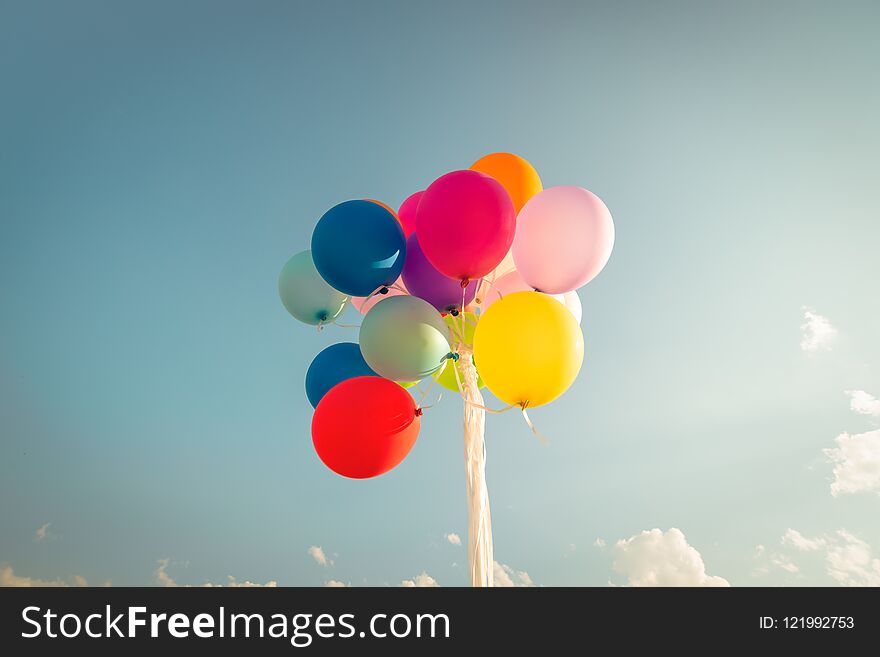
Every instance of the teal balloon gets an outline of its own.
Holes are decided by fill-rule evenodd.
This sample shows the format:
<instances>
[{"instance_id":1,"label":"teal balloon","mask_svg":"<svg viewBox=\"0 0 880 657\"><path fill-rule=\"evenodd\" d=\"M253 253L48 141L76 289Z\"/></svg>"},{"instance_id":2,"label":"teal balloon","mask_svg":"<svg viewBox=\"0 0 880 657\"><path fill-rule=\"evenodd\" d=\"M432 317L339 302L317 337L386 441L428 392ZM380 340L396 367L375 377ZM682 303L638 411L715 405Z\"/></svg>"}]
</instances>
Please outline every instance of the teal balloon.
<instances>
[{"instance_id":1,"label":"teal balloon","mask_svg":"<svg viewBox=\"0 0 880 657\"><path fill-rule=\"evenodd\" d=\"M341 203L328 210L319 220L313 232L311 244L315 265L323 278L334 288L348 295L367 296L382 287L393 284L401 274L406 254L406 242L402 228L393 214L379 204L365 200L353 200Z\"/></svg>"},{"instance_id":2,"label":"teal balloon","mask_svg":"<svg viewBox=\"0 0 880 657\"><path fill-rule=\"evenodd\" d=\"M306 250L291 257L281 271L278 282L279 295L287 311L298 320L307 324L317 325L332 321L342 313L348 298L330 286L320 275L314 265L310 250Z\"/></svg>"},{"instance_id":3,"label":"teal balloon","mask_svg":"<svg viewBox=\"0 0 880 657\"><path fill-rule=\"evenodd\" d=\"M361 376L378 376L365 362L357 344L346 342L331 345L320 352L314 359L308 369L305 380L306 396L314 409L327 392L342 381Z\"/></svg>"},{"instance_id":4,"label":"teal balloon","mask_svg":"<svg viewBox=\"0 0 880 657\"><path fill-rule=\"evenodd\" d=\"M361 352L367 364L381 376L398 381L415 381L429 376L443 365L450 350L450 333L447 325L437 310L424 300L412 296L402 295L383 299L370 309L364 317L360 328L359 341Z\"/></svg>"}]
</instances>

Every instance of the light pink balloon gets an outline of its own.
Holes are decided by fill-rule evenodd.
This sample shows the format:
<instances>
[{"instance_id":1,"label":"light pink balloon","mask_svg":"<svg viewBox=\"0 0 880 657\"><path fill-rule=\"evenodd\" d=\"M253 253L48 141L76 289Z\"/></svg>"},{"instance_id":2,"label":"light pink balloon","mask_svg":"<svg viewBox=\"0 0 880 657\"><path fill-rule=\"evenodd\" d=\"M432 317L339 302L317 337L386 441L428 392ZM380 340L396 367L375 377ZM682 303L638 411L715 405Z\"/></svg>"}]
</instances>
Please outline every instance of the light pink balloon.
<instances>
[{"instance_id":1,"label":"light pink balloon","mask_svg":"<svg viewBox=\"0 0 880 657\"><path fill-rule=\"evenodd\" d=\"M390 297L408 294L401 278L398 278L392 286L389 286L389 290L387 294L376 294L369 298L365 297L359 297L355 296L351 297L351 303L360 313L365 315L375 304L384 299ZM402 291L395 288L401 288L405 291Z\"/></svg>"},{"instance_id":2,"label":"light pink balloon","mask_svg":"<svg viewBox=\"0 0 880 657\"><path fill-rule=\"evenodd\" d=\"M577 289L592 280L603 268L609 259L614 244L614 226L610 212L601 199L588 190L574 186L560 186L543 190L529 200L518 215L515 237L512 248L515 263L524 280L533 288L549 294L560 294Z\"/></svg>"},{"instance_id":3,"label":"light pink balloon","mask_svg":"<svg viewBox=\"0 0 880 657\"><path fill-rule=\"evenodd\" d=\"M490 305L505 296L515 292L530 291L534 291L533 287L527 284L516 269L502 276L486 289L485 295L481 300L480 308L481 312L485 312ZM564 305L566 305L563 295L548 295Z\"/></svg>"}]
</instances>

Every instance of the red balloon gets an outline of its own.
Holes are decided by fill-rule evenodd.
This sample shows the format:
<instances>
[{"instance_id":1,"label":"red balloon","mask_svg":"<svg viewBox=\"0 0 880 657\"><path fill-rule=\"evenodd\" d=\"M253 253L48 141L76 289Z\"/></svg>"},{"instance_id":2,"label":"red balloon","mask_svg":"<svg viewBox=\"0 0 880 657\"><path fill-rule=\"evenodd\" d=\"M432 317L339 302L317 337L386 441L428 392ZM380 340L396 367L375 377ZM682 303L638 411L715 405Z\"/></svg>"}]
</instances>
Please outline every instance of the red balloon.
<instances>
[{"instance_id":1,"label":"red balloon","mask_svg":"<svg viewBox=\"0 0 880 657\"><path fill-rule=\"evenodd\" d=\"M418 205L416 229L420 246L430 263L444 275L459 280L476 280L490 273L505 257L513 241L516 224L516 215L513 203L504 187L491 176L472 170L462 170L448 173L434 181L425 191Z\"/></svg>"},{"instance_id":2,"label":"red balloon","mask_svg":"<svg viewBox=\"0 0 880 657\"><path fill-rule=\"evenodd\" d=\"M420 427L420 419L412 396L396 382L374 376L362 376L346 380L331 388L319 402L312 419L312 438L317 454L325 465L338 474L349 478L362 479L382 475L398 465L407 455L416 441Z\"/></svg>"},{"instance_id":3,"label":"red balloon","mask_svg":"<svg viewBox=\"0 0 880 657\"><path fill-rule=\"evenodd\" d=\"M416 230L416 213L419 203L424 191L419 191L406 198L398 210L397 215L403 229L406 237L409 237Z\"/></svg>"}]
</instances>

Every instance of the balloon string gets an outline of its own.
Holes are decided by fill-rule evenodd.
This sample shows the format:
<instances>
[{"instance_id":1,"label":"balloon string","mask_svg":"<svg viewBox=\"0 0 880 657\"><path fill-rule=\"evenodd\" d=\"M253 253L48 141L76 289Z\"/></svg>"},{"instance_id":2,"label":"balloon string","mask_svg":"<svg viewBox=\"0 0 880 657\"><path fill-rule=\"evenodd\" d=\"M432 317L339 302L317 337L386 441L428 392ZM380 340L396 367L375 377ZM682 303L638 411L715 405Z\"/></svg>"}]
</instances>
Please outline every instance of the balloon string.
<instances>
[{"instance_id":1,"label":"balloon string","mask_svg":"<svg viewBox=\"0 0 880 657\"><path fill-rule=\"evenodd\" d=\"M495 269L490 273L491 277L491 281L488 277L484 277L477 289L476 300L478 306L482 306L482 302L484 301L484 297L487 291L484 287L494 287L494 283L498 278L497 271Z\"/></svg>"},{"instance_id":2,"label":"balloon string","mask_svg":"<svg viewBox=\"0 0 880 657\"><path fill-rule=\"evenodd\" d=\"M425 399L433 386L437 382L432 375L431 380L426 389L422 392L420 387L419 389L421 394L419 399L416 404L416 408L423 408L422 403Z\"/></svg>"},{"instance_id":3,"label":"balloon string","mask_svg":"<svg viewBox=\"0 0 880 657\"><path fill-rule=\"evenodd\" d=\"M487 412L495 414L500 414L508 411L515 407L514 403L501 409L493 409L469 400L466 396L462 395L464 403L476 408L478 408ZM454 367L457 384L459 388L459 392L462 392L462 386L457 367Z\"/></svg>"},{"instance_id":4,"label":"balloon string","mask_svg":"<svg viewBox=\"0 0 880 657\"><path fill-rule=\"evenodd\" d=\"M492 409L483 405L471 401L467 399L463 399L465 403L473 407L495 414L501 414L510 410L516 406L515 404L509 405L501 409Z\"/></svg>"},{"instance_id":5,"label":"balloon string","mask_svg":"<svg viewBox=\"0 0 880 657\"><path fill-rule=\"evenodd\" d=\"M402 287L396 283L395 283L390 286L389 285L389 289L393 289L399 291L404 294L408 294L407 290L406 290Z\"/></svg>"},{"instance_id":6,"label":"balloon string","mask_svg":"<svg viewBox=\"0 0 880 657\"><path fill-rule=\"evenodd\" d=\"M460 343L464 344L464 339L463 334L461 334L456 326L454 321L450 322L450 326L455 337Z\"/></svg>"},{"instance_id":7,"label":"balloon string","mask_svg":"<svg viewBox=\"0 0 880 657\"><path fill-rule=\"evenodd\" d=\"M457 368L453 361L453 370L456 381L458 392L462 395L463 400L468 401L463 393L463 389L460 376Z\"/></svg>"},{"instance_id":8,"label":"balloon string","mask_svg":"<svg viewBox=\"0 0 880 657\"><path fill-rule=\"evenodd\" d=\"M547 445L549 444L549 440L538 430L534 424L530 419L526 409L528 405L528 401L521 404L521 409L523 417L526 423L531 430L533 434L537 437L542 444Z\"/></svg>"},{"instance_id":9,"label":"balloon string","mask_svg":"<svg viewBox=\"0 0 880 657\"><path fill-rule=\"evenodd\" d=\"M494 290L498 294L499 300L503 300L503 295L501 291L494 283L494 281L490 281L484 278L483 280L487 283L488 286ZM479 304L482 310L483 303L485 302L485 298L482 298Z\"/></svg>"},{"instance_id":10,"label":"balloon string","mask_svg":"<svg viewBox=\"0 0 880 657\"><path fill-rule=\"evenodd\" d=\"M390 286L382 285L377 288L364 299L364 305L371 299L375 296L379 294L387 294Z\"/></svg>"},{"instance_id":11,"label":"balloon string","mask_svg":"<svg viewBox=\"0 0 880 657\"><path fill-rule=\"evenodd\" d=\"M463 345L465 342L466 329L465 320L465 302L467 287L466 285L462 285L462 299L460 308L461 324L461 329L460 338Z\"/></svg>"},{"instance_id":12,"label":"balloon string","mask_svg":"<svg viewBox=\"0 0 880 657\"><path fill-rule=\"evenodd\" d=\"M361 325L345 324L341 323L334 320L335 321L329 322L336 326L343 328L350 328L359 329Z\"/></svg>"}]
</instances>

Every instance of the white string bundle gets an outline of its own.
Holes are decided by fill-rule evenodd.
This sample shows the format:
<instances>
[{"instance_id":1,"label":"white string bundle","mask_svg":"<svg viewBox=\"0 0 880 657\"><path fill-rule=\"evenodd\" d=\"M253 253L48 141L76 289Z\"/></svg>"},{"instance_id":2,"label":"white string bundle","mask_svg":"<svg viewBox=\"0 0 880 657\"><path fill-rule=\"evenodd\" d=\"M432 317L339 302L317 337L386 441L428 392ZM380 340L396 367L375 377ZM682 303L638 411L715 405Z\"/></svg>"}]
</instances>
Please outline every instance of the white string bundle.
<instances>
[{"instance_id":1,"label":"white string bundle","mask_svg":"<svg viewBox=\"0 0 880 657\"><path fill-rule=\"evenodd\" d=\"M463 381L458 382L464 399L464 445L466 480L468 504L468 555L470 581L473 587L494 587L494 560L489 499L485 474L486 454L484 438L485 421L484 400L479 390L477 374L470 349L461 348L458 363L453 362L451 366L459 365Z\"/></svg>"}]
</instances>

